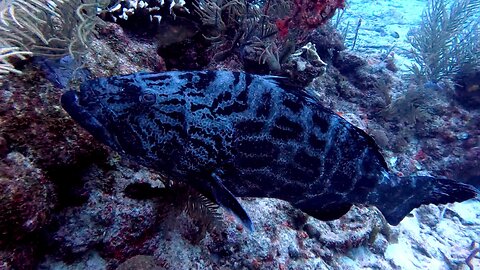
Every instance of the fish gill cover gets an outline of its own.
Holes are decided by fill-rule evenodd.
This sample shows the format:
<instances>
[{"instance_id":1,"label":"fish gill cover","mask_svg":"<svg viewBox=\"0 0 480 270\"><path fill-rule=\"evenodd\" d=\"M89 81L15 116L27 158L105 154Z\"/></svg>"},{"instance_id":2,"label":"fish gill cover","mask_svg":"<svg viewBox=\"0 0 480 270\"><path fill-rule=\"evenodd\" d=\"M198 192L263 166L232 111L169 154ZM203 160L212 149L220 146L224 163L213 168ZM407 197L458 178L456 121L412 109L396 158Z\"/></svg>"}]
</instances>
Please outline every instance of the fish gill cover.
<instances>
[{"instance_id":1,"label":"fish gill cover","mask_svg":"<svg viewBox=\"0 0 480 270\"><path fill-rule=\"evenodd\" d=\"M449 94L448 78L433 85L413 83L407 88L407 80L401 80L396 65L403 50L392 47L376 56L368 56L346 50L340 35L327 23L335 9L344 5L343 1L197 1L122 1L107 3L66 1L32 2L2 0L2 75L0 127L2 234L0 258L4 266L30 270L43 261L41 267L71 263L73 269L96 265L100 268L157 267L169 269L212 268L284 269L326 269L346 266L367 267L393 268L435 264L452 266L477 265L478 231L477 202L443 206L421 207L396 227L389 227L388 222L395 224L421 203L442 203L474 197L474 190L469 186L444 178L475 180L478 175L478 115L474 105L457 104ZM187 85L179 93L193 94L187 101L172 92L203 72L136 73L143 70L159 72L173 69L217 70L222 69L280 75L287 78L258 76L240 72L212 72L205 78ZM77 82L69 83L74 91L63 95L64 108L97 139L130 158L123 159L97 142L83 129L74 123L57 102L71 79L85 81L78 92ZM475 69L466 69L455 80L466 83L464 99L475 104ZM33 68L28 60L31 54L60 57L73 53L76 62L45 62ZM244 234L245 228L211 202L216 201L237 213L248 227L252 221L256 231ZM363 26L376 20L366 18L355 29L356 46L347 46L359 51L368 38L362 32ZM160 144L175 134L182 134L182 128L188 131L179 148L191 150L191 155L177 154L179 144ZM292 203L270 199L236 199L233 195L278 197ZM76 65L86 66L93 76L109 78L86 80ZM335 192L312 195L316 188L326 184ZM361 202L378 206L385 218L377 210L350 205ZM182 73L187 79L166 86L167 80ZM106 104L96 99L96 90L111 98ZM231 130L236 130L238 144L231 146ZM302 87L309 84L316 96L304 93ZM304 214L300 209L315 217L336 220L323 222ZM256 92L279 94L253 98ZM224 166L232 155L236 157L229 168ZM402 176L437 174L441 180L425 176ZM328 174L324 179L312 177L320 172ZM241 96L238 85L249 85ZM243 83L234 77L255 78ZM114 96L119 87L125 89L122 95ZM165 102L168 106L156 109L157 103ZM359 148L370 154L360 158ZM363 130L348 123L337 115L341 115ZM380 179L377 189L370 187L376 180ZM418 229L419 235L412 236L412 228ZM22 77L7 74L22 71ZM139 162L155 170L139 167ZM317 113L309 119L309 110ZM179 171L179 163L188 167ZM444 241L432 241L431 235ZM405 194L416 194L405 200Z\"/></svg>"}]
</instances>

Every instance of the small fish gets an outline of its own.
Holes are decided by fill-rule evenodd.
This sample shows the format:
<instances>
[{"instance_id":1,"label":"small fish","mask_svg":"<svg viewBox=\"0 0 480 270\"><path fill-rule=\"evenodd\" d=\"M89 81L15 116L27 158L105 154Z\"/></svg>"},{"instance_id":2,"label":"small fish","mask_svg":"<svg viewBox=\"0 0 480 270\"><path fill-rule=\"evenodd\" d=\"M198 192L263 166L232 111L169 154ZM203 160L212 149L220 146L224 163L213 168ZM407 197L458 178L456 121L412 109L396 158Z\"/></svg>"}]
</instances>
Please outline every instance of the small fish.
<instances>
[{"instance_id":1,"label":"small fish","mask_svg":"<svg viewBox=\"0 0 480 270\"><path fill-rule=\"evenodd\" d=\"M62 106L77 122L97 139L129 159L154 169L175 180L184 182L236 215L248 228L253 229L251 219L234 196L279 198L285 200L310 215L322 220L337 219L346 213L353 204L374 205L380 210L390 224L396 225L413 209L423 204L440 204L466 200L478 196L474 187L451 180L422 176L399 177L389 171L386 163L377 146L371 137L319 103L307 93L288 86L282 78L226 71L209 71L187 72L172 71L161 73L140 73L86 81L81 86L79 92L69 91L62 96Z\"/></svg>"}]
</instances>

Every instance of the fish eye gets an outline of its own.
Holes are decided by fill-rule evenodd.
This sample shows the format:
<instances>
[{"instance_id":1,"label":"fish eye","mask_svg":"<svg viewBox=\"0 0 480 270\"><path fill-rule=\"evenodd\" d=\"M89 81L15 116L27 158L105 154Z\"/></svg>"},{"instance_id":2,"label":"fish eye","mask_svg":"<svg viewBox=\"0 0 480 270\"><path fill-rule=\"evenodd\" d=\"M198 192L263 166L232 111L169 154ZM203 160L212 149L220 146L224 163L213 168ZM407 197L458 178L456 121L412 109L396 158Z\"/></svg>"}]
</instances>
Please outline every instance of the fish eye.
<instances>
[{"instance_id":1,"label":"fish eye","mask_svg":"<svg viewBox=\"0 0 480 270\"><path fill-rule=\"evenodd\" d=\"M140 98L140 101L143 103L147 104L151 104L155 103L156 99L156 96L154 94L150 93L145 93L147 94L143 94Z\"/></svg>"}]
</instances>

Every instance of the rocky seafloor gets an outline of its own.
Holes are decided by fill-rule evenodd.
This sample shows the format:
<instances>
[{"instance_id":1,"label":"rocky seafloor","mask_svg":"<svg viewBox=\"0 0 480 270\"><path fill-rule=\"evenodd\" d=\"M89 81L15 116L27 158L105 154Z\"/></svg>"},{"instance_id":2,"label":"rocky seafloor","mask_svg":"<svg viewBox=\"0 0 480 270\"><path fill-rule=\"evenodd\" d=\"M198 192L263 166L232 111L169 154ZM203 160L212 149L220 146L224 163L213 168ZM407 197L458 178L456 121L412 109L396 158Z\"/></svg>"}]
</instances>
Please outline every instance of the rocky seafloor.
<instances>
[{"instance_id":1,"label":"rocky seafloor","mask_svg":"<svg viewBox=\"0 0 480 270\"><path fill-rule=\"evenodd\" d=\"M75 123L60 106L59 99L63 91L46 78L45 70L31 63L25 63L22 76L10 75L1 82L0 95L0 269L413 269L480 269L479 245L480 241L480 202L476 200L440 206L423 206L414 211L397 226L389 226L375 208L355 207L343 217L335 221L323 222L307 216L284 201L265 198L241 198L241 202L253 220L255 231L249 232L233 216L216 208L206 210L189 207L191 201L199 198L185 187L171 188L171 196L142 200L133 199L125 192L131 184L147 183L159 188L171 185L154 172L123 159L98 143ZM381 148L391 169L400 175L434 175L457 179L479 186L480 168L480 107L464 106L455 85L444 85L441 90L425 89L404 79L403 74L395 69L395 60L372 52L368 54L346 50L332 28L324 27L309 36L319 55L328 65L325 73L311 83L323 104L373 136ZM129 35L118 25L109 23L99 27L97 36L92 41L92 52L86 55L85 66L96 76L123 74L144 70L157 71L171 69L169 56L157 51L155 41ZM238 60L231 58L207 67L235 69L239 67ZM187 48L186 54L196 48Z\"/></svg>"}]
</instances>

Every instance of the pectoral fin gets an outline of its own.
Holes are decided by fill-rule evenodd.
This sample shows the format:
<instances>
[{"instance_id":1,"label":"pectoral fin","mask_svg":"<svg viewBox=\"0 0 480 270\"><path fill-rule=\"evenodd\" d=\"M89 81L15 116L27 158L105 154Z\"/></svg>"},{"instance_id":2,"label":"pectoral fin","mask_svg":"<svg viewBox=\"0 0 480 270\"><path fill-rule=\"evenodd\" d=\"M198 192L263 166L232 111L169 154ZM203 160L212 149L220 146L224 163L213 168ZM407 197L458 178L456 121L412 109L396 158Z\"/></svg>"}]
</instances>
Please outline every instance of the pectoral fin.
<instances>
[{"instance_id":1,"label":"pectoral fin","mask_svg":"<svg viewBox=\"0 0 480 270\"><path fill-rule=\"evenodd\" d=\"M239 218L242 223L246 227L251 231L253 231L253 224L249 216L235 197L222 183L221 179L216 173L212 173L212 192L215 200L218 204L227 209Z\"/></svg>"},{"instance_id":2,"label":"pectoral fin","mask_svg":"<svg viewBox=\"0 0 480 270\"><path fill-rule=\"evenodd\" d=\"M242 223L246 227L251 231L253 231L253 224L250 218L246 212L238 201L232 193L223 185L222 180L218 174L214 172L210 176L209 181L201 181L202 185L194 184L194 188L196 188L199 192L203 194L208 198L212 200L235 215Z\"/></svg>"}]
</instances>

